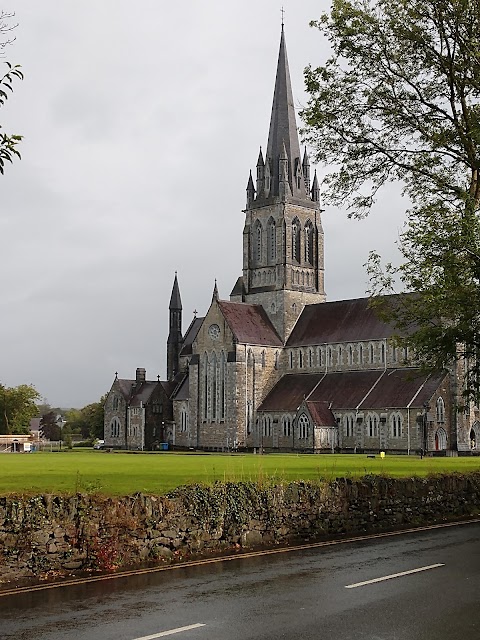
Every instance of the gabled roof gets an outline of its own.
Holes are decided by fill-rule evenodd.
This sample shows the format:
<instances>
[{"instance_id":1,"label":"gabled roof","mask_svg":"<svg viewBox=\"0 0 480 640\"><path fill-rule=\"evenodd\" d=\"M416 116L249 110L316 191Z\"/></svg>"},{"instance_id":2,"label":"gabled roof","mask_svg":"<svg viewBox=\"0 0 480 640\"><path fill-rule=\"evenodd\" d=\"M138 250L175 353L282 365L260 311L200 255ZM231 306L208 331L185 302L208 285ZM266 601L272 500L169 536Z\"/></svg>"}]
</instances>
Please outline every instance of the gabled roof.
<instances>
[{"instance_id":1,"label":"gabled roof","mask_svg":"<svg viewBox=\"0 0 480 640\"><path fill-rule=\"evenodd\" d=\"M322 374L286 374L273 388L259 407L259 411L279 411L295 412L304 400L308 403L325 403L333 410L372 410L411 408L420 409L430 400L442 381L448 373L444 371L427 374L417 368L397 369L339 372Z\"/></svg>"},{"instance_id":2,"label":"gabled roof","mask_svg":"<svg viewBox=\"0 0 480 640\"><path fill-rule=\"evenodd\" d=\"M375 340L391 337L395 332L394 327L380 319L375 309L371 307L369 298L362 298L358 299L323 303L305 306L287 342L287 347L330 343Z\"/></svg>"},{"instance_id":3,"label":"gabled roof","mask_svg":"<svg viewBox=\"0 0 480 640\"><path fill-rule=\"evenodd\" d=\"M139 387L132 388L132 394L130 400L130 406L136 406L145 405L149 400L154 390L157 388L158 382L150 382L146 381L141 383Z\"/></svg>"},{"instance_id":4,"label":"gabled roof","mask_svg":"<svg viewBox=\"0 0 480 640\"><path fill-rule=\"evenodd\" d=\"M337 424L335 417L332 412L328 402L322 401L306 401L306 405L309 411L315 426L326 426L335 427Z\"/></svg>"},{"instance_id":5,"label":"gabled roof","mask_svg":"<svg viewBox=\"0 0 480 640\"><path fill-rule=\"evenodd\" d=\"M147 404L156 388L161 385L167 395L169 398L175 387L175 382L165 381L144 381L139 383L135 380L131 379L117 379L119 389L129 406L135 407Z\"/></svg>"},{"instance_id":6,"label":"gabled roof","mask_svg":"<svg viewBox=\"0 0 480 640\"><path fill-rule=\"evenodd\" d=\"M219 307L237 342L244 344L272 346L282 346L282 342L266 313L262 306L250 304L225 301L218 301Z\"/></svg>"},{"instance_id":7,"label":"gabled roof","mask_svg":"<svg viewBox=\"0 0 480 640\"><path fill-rule=\"evenodd\" d=\"M192 355L192 345L196 337L204 319L204 317L195 317L188 328L183 341L183 345L179 356Z\"/></svg>"}]
</instances>

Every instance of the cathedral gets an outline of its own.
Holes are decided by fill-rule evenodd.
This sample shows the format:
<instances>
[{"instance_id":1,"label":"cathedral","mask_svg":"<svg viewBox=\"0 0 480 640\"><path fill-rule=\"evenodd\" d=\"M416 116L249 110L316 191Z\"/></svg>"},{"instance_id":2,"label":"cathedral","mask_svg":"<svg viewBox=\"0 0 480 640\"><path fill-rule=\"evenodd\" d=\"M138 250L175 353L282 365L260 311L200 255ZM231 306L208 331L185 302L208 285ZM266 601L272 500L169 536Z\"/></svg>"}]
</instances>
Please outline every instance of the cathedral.
<instances>
[{"instance_id":1,"label":"cathedral","mask_svg":"<svg viewBox=\"0 0 480 640\"><path fill-rule=\"evenodd\" d=\"M284 33L282 29L267 147L258 154L255 181L250 171L246 191L245 225L243 232L243 272L233 287L228 301L220 299L216 285L206 317L195 317L184 334L182 328L182 303L176 274L169 306L170 323L167 347L167 381L147 381L145 369L137 369L135 379L115 378L105 404L105 445L114 448L151 450L169 448L221 451L300 452L444 452L471 451L480 436L480 425L475 408L459 411L460 368L425 374L410 360L408 351L395 345L393 327L379 318L367 298L327 302L324 289L324 237L321 220L320 191L316 173L312 176L308 155L300 150Z\"/></svg>"}]
</instances>

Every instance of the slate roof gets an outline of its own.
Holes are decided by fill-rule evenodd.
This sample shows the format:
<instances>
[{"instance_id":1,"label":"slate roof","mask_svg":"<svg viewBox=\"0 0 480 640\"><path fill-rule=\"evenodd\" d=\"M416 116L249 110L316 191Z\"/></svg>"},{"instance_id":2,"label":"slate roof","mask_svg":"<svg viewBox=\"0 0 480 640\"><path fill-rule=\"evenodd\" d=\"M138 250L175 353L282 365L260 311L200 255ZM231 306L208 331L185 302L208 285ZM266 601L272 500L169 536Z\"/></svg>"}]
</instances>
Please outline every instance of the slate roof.
<instances>
[{"instance_id":1,"label":"slate roof","mask_svg":"<svg viewBox=\"0 0 480 640\"><path fill-rule=\"evenodd\" d=\"M272 346L282 346L282 342L266 313L262 306L244 303L240 303L225 301L217 301L226 321L238 342L244 344Z\"/></svg>"},{"instance_id":2,"label":"slate roof","mask_svg":"<svg viewBox=\"0 0 480 640\"><path fill-rule=\"evenodd\" d=\"M432 374L421 373L420 369L396 369L340 372L321 374L288 374L282 377L260 405L258 411L280 411L291 412L296 411L303 401L326 403L333 410L365 410L370 409L421 408L428 402L447 374L446 370Z\"/></svg>"},{"instance_id":3,"label":"slate roof","mask_svg":"<svg viewBox=\"0 0 480 640\"><path fill-rule=\"evenodd\" d=\"M192 345L196 337L204 319L204 317L195 317L188 328L183 341L183 345L179 356L192 355Z\"/></svg>"},{"instance_id":4,"label":"slate roof","mask_svg":"<svg viewBox=\"0 0 480 640\"><path fill-rule=\"evenodd\" d=\"M136 380L130 379L117 379L120 391L129 405L133 407L144 405L149 401L153 391L157 388L157 384L161 384L169 398L175 387L175 383L168 381L142 381L138 387Z\"/></svg>"},{"instance_id":5,"label":"slate roof","mask_svg":"<svg viewBox=\"0 0 480 640\"><path fill-rule=\"evenodd\" d=\"M292 412L296 411L302 402L311 392L325 374L288 374L283 376L280 380L265 398L258 410L261 411L279 411Z\"/></svg>"},{"instance_id":6,"label":"slate roof","mask_svg":"<svg viewBox=\"0 0 480 640\"><path fill-rule=\"evenodd\" d=\"M325 426L336 427L337 425L336 419L331 410L328 402L322 401L307 401L306 404L307 406L313 421L316 426Z\"/></svg>"},{"instance_id":7,"label":"slate roof","mask_svg":"<svg viewBox=\"0 0 480 640\"><path fill-rule=\"evenodd\" d=\"M183 380L179 385L174 395L173 399L178 400L189 400L189 376L190 375L186 374Z\"/></svg>"},{"instance_id":8,"label":"slate roof","mask_svg":"<svg viewBox=\"0 0 480 640\"><path fill-rule=\"evenodd\" d=\"M370 298L357 299L322 303L305 306L287 342L287 347L293 347L307 345L315 345L329 343L375 340L389 337L395 333L394 327L383 321L378 317L375 309L369 306Z\"/></svg>"}]
</instances>

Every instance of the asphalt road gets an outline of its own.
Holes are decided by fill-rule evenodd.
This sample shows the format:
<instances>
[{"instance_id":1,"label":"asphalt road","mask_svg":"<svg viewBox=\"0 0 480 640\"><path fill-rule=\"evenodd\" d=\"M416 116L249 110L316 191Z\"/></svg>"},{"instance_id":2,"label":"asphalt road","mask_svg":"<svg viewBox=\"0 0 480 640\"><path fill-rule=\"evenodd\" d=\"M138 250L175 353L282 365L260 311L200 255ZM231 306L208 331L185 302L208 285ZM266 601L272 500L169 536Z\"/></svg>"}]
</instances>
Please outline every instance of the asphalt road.
<instances>
[{"instance_id":1,"label":"asphalt road","mask_svg":"<svg viewBox=\"0 0 480 640\"><path fill-rule=\"evenodd\" d=\"M169 637L179 640L458 640L480 639L480 523L464 525L259 557L241 559L204 566L184 567L169 571L90 584L0 597L0 640L141 640ZM370 581L418 569L422 570L379 581Z\"/></svg>"}]
</instances>

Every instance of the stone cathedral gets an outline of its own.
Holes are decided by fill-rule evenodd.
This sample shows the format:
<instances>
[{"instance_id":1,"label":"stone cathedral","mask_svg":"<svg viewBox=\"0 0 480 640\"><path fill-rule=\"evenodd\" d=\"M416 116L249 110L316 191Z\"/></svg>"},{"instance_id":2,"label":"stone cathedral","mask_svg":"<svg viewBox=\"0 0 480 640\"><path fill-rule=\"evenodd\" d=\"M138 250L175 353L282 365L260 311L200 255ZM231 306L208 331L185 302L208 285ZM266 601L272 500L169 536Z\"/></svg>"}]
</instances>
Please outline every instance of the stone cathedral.
<instances>
[{"instance_id":1,"label":"stone cathedral","mask_svg":"<svg viewBox=\"0 0 480 640\"><path fill-rule=\"evenodd\" d=\"M480 445L480 423L476 407L460 412L456 409L459 371L454 368L425 375L409 361L409 354L395 345L392 326L379 319L366 298L327 303L324 288L324 236L321 223L320 190L316 175L312 176L307 153L300 150L284 33L282 29L267 147L258 154L255 181L250 172L246 192L245 226L243 232L243 272L233 287L229 301L220 299L216 285L206 317L195 317L184 334L182 328L182 304L176 275L170 302L170 323L167 347L167 381L147 381L145 369L137 369L135 379L115 378L105 404L105 443L108 447L131 449L191 448L216 451L235 450L318 452L341 451L468 452Z\"/></svg>"}]
</instances>

